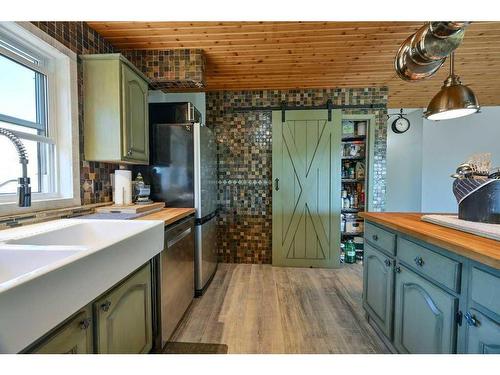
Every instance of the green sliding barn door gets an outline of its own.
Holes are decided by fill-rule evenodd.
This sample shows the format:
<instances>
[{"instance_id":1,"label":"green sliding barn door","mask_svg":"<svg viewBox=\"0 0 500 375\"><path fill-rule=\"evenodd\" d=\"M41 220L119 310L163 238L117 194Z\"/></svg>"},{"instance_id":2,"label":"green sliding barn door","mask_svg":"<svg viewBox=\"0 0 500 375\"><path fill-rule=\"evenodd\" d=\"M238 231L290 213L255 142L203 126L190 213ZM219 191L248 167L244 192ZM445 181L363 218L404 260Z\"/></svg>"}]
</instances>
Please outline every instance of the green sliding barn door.
<instances>
[{"instance_id":1,"label":"green sliding barn door","mask_svg":"<svg viewBox=\"0 0 500 375\"><path fill-rule=\"evenodd\" d=\"M282 123L282 113L278 111L273 112L273 148L272 152L273 168L273 247L272 258L274 266L319 267L335 267L339 265L340 242L340 180L341 110L332 111L332 120L328 121L328 110L286 110L286 121Z\"/></svg>"}]
</instances>

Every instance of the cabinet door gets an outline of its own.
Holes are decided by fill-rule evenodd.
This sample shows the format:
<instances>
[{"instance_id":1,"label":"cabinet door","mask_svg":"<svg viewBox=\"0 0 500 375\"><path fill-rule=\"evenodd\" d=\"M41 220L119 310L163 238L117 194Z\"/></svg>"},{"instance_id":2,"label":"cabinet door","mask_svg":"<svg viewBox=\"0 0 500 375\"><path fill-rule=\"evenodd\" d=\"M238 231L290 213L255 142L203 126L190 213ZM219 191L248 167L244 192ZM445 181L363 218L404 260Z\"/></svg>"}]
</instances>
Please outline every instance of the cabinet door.
<instances>
[{"instance_id":1,"label":"cabinet door","mask_svg":"<svg viewBox=\"0 0 500 375\"><path fill-rule=\"evenodd\" d=\"M365 244L363 291L363 305L370 317L384 333L390 339L392 335L392 321L393 299L393 289L394 277L392 259L386 256L366 243Z\"/></svg>"},{"instance_id":2,"label":"cabinet door","mask_svg":"<svg viewBox=\"0 0 500 375\"><path fill-rule=\"evenodd\" d=\"M474 354L500 354L500 323L493 320L485 316L485 315L474 309L470 309L468 318L464 317L464 322L467 326L466 352Z\"/></svg>"},{"instance_id":3,"label":"cabinet door","mask_svg":"<svg viewBox=\"0 0 500 375\"><path fill-rule=\"evenodd\" d=\"M32 351L35 354L90 354L93 352L92 339L91 308L87 307L76 314L74 317L64 324Z\"/></svg>"},{"instance_id":4,"label":"cabinet door","mask_svg":"<svg viewBox=\"0 0 500 375\"><path fill-rule=\"evenodd\" d=\"M148 353L151 349L152 345L151 287L151 272L149 263L128 279L105 295L93 305L96 317L97 347L97 353L130 354Z\"/></svg>"},{"instance_id":5,"label":"cabinet door","mask_svg":"<svg viewBox=\"0 0 500 375\"><path fill-rule=\"evenodd\" d=\"M397 268L395 287L395 331L394 344L401 353L453 353L456 349L456 327L457 299L443 290L403 266Z\"/></svg>"},{"instance_id":6,"label":"cabinet door","mask_svg":"<svg viewBox=\"0 0 500 375\"><path fill-rule=\"evenodd\" d=\"M148 110L148 86L146 82L130 68L126 64L122 64L122 109L123 113L122 117L123 123L123 158L130 161L145 162L149 162L149 133Z\"/></svg>"}]
</instances>

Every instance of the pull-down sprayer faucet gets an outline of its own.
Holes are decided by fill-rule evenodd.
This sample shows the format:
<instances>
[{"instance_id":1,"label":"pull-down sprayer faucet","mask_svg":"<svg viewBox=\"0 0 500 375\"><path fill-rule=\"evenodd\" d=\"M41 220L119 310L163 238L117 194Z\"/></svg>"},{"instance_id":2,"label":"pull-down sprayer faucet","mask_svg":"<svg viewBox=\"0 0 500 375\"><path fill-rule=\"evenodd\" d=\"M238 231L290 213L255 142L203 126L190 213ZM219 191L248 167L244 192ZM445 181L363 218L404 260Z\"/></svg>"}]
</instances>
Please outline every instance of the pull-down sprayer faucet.
<instances>
[{"instance_id":1,"label":"pull-down sprayer faucet","mask_svg":"<svg viewBox=\"0 0 500 375\"><path fill-rule=\"evenodd\" d=\"M30 179L27 175L27 171L28 157L26 149L24 145L18 137L14 133L9 130L0 127L0 135L6 136L14 145L19 155L19 161L22 167L22 177L18 179L18 207L27 207L31 206L31 194Z\"/></svg>"}]
</instances>

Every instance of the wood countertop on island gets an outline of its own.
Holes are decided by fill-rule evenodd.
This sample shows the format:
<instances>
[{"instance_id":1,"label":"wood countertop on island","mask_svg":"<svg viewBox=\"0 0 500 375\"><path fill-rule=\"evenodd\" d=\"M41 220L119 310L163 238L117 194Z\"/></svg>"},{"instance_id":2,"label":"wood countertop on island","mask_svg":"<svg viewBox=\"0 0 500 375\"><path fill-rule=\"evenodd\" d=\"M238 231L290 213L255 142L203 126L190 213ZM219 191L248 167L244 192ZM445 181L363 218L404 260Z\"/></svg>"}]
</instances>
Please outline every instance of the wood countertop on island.
<instances>
[{"instance_id":1,"label":"wood countertop on island","mask_svg":"<svg viewBox=\"0 0 500 375\"><path fill-rule=\"evenodd\" d=\"M159 211L137 218L137 220L161 220L165 222L165 226L172 224L196 212L194 208L164 208Z\"/></svg>"},{"instance_id":2,"label":"wood countertop on island","mask_svg":"<svg viewBox=\"0 0 500 375\"><path fill-rule=\"evenodd\" d=\"M364 212L359 214L364 219L416 238L431 244L458 254L495 268L500 270L500 241L493 240L435 224L425 222L421 220L423 213L388 213Z\"/></svg>"}]
</instances>

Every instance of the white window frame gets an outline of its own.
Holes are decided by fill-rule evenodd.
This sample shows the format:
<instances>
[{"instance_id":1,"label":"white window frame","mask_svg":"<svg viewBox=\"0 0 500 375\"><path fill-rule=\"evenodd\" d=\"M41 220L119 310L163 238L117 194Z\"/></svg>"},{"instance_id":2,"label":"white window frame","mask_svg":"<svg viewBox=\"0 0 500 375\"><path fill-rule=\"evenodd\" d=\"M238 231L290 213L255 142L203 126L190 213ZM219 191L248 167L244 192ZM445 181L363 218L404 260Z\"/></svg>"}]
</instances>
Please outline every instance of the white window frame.
<instances>
[{"instance_id":1,"label":"white window frame","mask_svg":"<svg viewBox=\"0 0 500 375\"><path fill-rule=\"evenodd\" d=\"M42 67L38 66L36 70L42 71L47 77L47 128L49 136L55 147L53 168L50 172L53 176L54 186L52 193L33 193L31 207L23 208L17 206L17 194L6 194L0 198L0 216L76 206L81 206L80 191L80 170L78 116L77 55L72 51L29 22L0 22L0 35L17 46L27 50L43 62ZM23 134L24 139L30 136Z\"/></svg>"}]
</instances>

